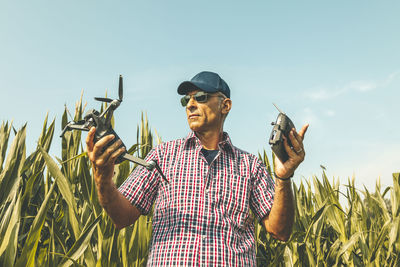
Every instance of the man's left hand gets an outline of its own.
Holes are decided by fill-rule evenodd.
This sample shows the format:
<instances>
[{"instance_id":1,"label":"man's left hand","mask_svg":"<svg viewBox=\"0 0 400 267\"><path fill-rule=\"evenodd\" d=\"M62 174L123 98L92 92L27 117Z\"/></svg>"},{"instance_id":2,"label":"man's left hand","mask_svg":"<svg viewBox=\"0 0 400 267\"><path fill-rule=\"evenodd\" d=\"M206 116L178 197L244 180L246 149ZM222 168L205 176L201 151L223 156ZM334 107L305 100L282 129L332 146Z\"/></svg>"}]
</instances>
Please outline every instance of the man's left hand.
<instances>
[{"instance_id":1,"label":"man's left hand","mask_svg":"<svg viewBox=\"0 0 400 267\"><path fill-rule=\"evenodd\" d=\"M305 158L305 152L303 142L305 134L308 128L309 124L305 124L298 133L294 128L290 131L289 136L290 140L292 144L292 149L289 145L287 140L284 135L284 146L289 158L286 162L282 163L276 156L275 159L275 175L281 178L286 178L291 177L296 169Z\"/></svg>"}]
</instances>

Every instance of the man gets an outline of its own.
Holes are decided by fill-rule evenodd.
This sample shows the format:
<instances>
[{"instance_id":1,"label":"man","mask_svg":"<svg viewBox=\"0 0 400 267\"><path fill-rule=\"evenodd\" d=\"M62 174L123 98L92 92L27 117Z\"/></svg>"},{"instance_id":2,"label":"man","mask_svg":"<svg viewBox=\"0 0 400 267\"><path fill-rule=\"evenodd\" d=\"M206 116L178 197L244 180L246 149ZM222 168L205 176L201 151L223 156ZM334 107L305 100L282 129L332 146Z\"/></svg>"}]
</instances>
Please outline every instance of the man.
<instances>
[{"instance_id":1,"label":"man","mask_svg":"<svg viewBox=\"0 0 400 267\"><path fill-rule=\"evenodd\" d=\"M178 93L185 96L181 99L181 104L186 107L187 121L192 131L186 138L163 143L155 148L147 155L146 160L156 160L170 183L165 182L156 171L151 171L138 166L118 190L112 180L115 159L124 152L120 140L102 152L103 147L115 137L107 136L93 144L94 129L90 130L86 142L89 157L93 164L94 179L97 186L100 203L112 219L117 229L133 224L141 214L147 214L154 203L153 231L148 265L175 266L221 265L226 266L256 266L255 254L254 225L250 210L262 223L267 231L277 239L285 240L289 238L294 219L293 195L290 178L305 156L302 140L309 125L304 125L298 134L294 129L290 132L291 148L285 138L285 148L290 158L283 164L277 159L275 163L275 171L278 178L275 184L261 161L254 156L233 146L227 133L223 132L223 124L232 106L229 87L215 72L201 72L189 81L183 82L178 88Z\"/></svg>"}]
</instances>

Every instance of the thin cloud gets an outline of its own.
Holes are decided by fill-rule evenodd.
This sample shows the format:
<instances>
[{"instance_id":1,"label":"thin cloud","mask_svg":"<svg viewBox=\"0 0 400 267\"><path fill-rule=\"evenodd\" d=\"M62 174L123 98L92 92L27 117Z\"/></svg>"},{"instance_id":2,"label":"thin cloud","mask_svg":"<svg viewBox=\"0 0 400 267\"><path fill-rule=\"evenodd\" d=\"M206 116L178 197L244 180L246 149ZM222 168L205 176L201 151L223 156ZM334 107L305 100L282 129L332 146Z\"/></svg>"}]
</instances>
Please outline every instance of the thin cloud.
<instances>
[{"instance_id":1,"label":"thin cloud","mask_svg":"<svg viewBox=\"0 0 400 267\"><path fill-rule=\"evenodd\" d=\"M388 75L388 77L381 81L372 81L362 80L352 81L348 83L341 87L334 88L320 87L314 88L305 93L305 97L315 101L332 99L351 91L364 92L386 87L392 83L400 74L400 69Z\"/></svg>"},{"instance_id":2,"label":"thin cloud","mask_svg":"<svg viewBox=\"0 0 400 267\"><path fill-rule=\"evenodd\" d=\"M331 117L335 116L336 112L333 110L327 110L324 112L326 116Z\"/></svg>"},{"instance_id":3,"label":"thin cloud","mask_svg":"<svg viewBox=\"0 0 400 267\"><path fill-rule=\"evenodd\" d=\"M316 111L310 107L306 107L301 111L300 115L301 114L300 118L302 122L304 122L309 123L314 125L318 125L321 120L321 117L334 117L336 114L337 113L333 110L329 109L320 111Z\"/></svg>"},{"instance_id":4,"label":"thin cloud","mask_svg":"<svg viewBox=\"0 0 400 267\"><path fill-rule=\"evenodd\" d=\"M340 88L333 89L321 88L316 88L312 90L310 91L312 92L307 92L305 93L306 97L311 99L314 100L325 100L334 98L344 93L344 88L340 89Z\"/></svg>"},{"instance_id":5,"label":"thin cloud","mask_svg":"<svg viewBox=\"0 0 400 267\"><path fill-rule=\"evenodd\" d=\"M367 188L372 189L374 188L377 180L379 177L383 187L391 185L393 182L392 177L392 173L399 172L400 161L398 157L398 152L400 148L400 145L388 144L376 144L372 146L369 146L368 157L359 156L363 160L355 160L349 163L349 165L345 167L346 171L342 171L342 177L346 177L344 174L354 173L356 178L356 183L360 185L365 185Z\"/></svg>"},{"instance_id":6,"label":"thin cloud","mask_svg":"<svg viewBox=\"0 0 400 267\"><path fill-rule=\"evenodd\" d=\"M400 75L400 70L399 70L395 72L394 72L388 76L388 78L384 81L383 85L386 86L388 85Z\"/></svg>"},{"instance_id":7,"label":"thin cloud","mask_svg":"<svg viewBox=\"0 0 400 267\"><path fill-rule=\"evenodd\" d=\"M362 80L349 83L348 89L356 90L362 92L364 92L377 89L386 87L392 83L400 74L400 70L399 70L389 74L387 78L381 81L375 82L377 81L362 81Z\"/></svg>"},{"instance_id":8,"label":"thin cloud","mask_svg":"<svg viewBox=\"0 0 400 267\"><path fill-rule=\"evenodd\" d=\"M371 81L354 81L350 83L349 83L346 89L347 89L346 91L350 90L354 90L362 92L370 91L375 89L379 87L379 84L375 82Z\"/></svg>"},{"instance_id":9,"label":"thin cloud","mask_svg":"<svg viewBox=\"0 0 400 267\"><path fill-rule=\"evenodd\" d=\"M303 121L314 125L318 124L319 118L318 120L318 116L315 113L310 107L307 107L303 109L301 118L302 120Z\"/></svg>"}]
</instances>

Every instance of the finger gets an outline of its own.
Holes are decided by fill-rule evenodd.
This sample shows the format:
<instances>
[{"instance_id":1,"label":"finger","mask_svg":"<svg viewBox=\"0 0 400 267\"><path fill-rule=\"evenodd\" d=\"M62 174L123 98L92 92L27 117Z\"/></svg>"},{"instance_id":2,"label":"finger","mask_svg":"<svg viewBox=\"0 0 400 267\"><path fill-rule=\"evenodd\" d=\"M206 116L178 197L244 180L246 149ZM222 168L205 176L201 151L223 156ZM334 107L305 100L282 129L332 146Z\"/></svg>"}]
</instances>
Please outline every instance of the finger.
<instances>
[{"instance_id":1,"label":"finger","mask_svg":"<svg viewBox=\"0 0 400 267\"><path fill-rule=\"evenodd\" d=\"M107 148L104 152L105 155L106 153L108 157L112 155L112 153L118 149L122 145L122 141L120 139L118 140L108 147Z\"/></svg>"},{"instance_id":2,"label":"finger","mask_svg":"<svg viewBox=\"0 0 400 267\"><path fill-rule=\"evenodd\" d=\"M114 151L111 155L108 160L113 163L115 163L116 159L126 151L125 147L122 147Z\"/></svg>"},{"instance_id":3,"label":"finger","mask_svg":"<svg viewBox=\"0 0 400 267\"><path fill-rule=\"evenodd\" d=\"M96 129L95 127L92 127L89 131L87 136L86 139L87 152L89 152L89 153L93 151L94 141L94 136Z\"/></svg>"},{"instance_id":4,"label":"finger","mask_svg":"<svg viewBox=\"0 0 400 267\"><path fill-rule=\"evenodd\" d=\"M298 148L303 148L303 138L297 133L295 128L294 128L290 131L289 135L294 137L295 138L295 142L294 140L293 143L297 143L298 145L297 149ZM289 140L292 141L292 139ZM293 147L295 147L294 145Z\"/></svg>"},{"instance_id":5,"label":"finger","mask_svg":"<svg viewBox=\"0 0 400 267\"><path fill-rule=\"evenodd\" d=\"M98 141L96 143L94 146L93 153L94 151L95 155L101 155L104 147L116 137L113 135L108 135L102 138Z\"/></svg>"},{"instance_id":6,"label":"finger","mask_svg":"<svg viewBox=\"0 0 400 267\"><path fill-rule=\"evenodd\" d=\"M307 130L309 126L308 122L307 124L306 124L302 127L298 133L298 134L304 141L304 137Z\"/></svg>"},{"instance_id":7,"label":"finger","mask_svg":"<svg viewBox=\"0 0 400 267\"><path fill-rule=\"evenodd\" d=\"M302 138L297 134L295 130L293 130L290 132L290 136L293 147L294 152L298 155L302 157L306 156L305 155L304 147Z\"/></svg>"},{"instance_id":8,"label":"finger","mask_svg":"<svg viewBox=\"0 0 400 267\"><path fill-rule=\"evenodd\" d=\"M292 158L296 156L297 154L293 151L291 147L289 146L288 141L286 136L283 136L284 140L284 147L290 159L291 158Z\"/></svg>"},{"instance_id":9,"label":"finger","mask_svg":"<svg viewBox=\"0 0 400 267\"><path fill-rule=\"evenodd\" d=\"M104 163L107 164L111 162L113 162L110 158L115 151L118 150L119 146L120 148L122 144L122 142L119 138L118 140L108 147L105 150L105 151L98 157L101 158Z\"/></svg>"},{"instance_id":10,"label":"finger","mask_svg":"<svg viewBox=\"0 0 400 267\"><path fill-rule=\"evenodd\" d=\"M292 141L293 148L297 151L301 149L303 149L303 141L302 137L298 134L294 128L290 131L289 136L291 143Z\"/></svg>"}]
</instances>

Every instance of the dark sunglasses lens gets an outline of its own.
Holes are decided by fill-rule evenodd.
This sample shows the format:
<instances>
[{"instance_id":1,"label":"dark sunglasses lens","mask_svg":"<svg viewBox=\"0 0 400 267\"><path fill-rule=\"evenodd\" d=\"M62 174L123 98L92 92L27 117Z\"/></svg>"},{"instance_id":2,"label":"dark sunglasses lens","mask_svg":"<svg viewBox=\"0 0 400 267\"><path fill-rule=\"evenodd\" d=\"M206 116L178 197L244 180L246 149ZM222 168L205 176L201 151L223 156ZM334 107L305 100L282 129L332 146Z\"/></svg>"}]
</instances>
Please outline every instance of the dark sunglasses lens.
<instances>
[{"instance_id":1,"label":"dark sunglasses lens","mask_svg":"<svg viewBox=\"0 0 400 267\"><path fill-rule=\"evenodd\" d=\"M190 99L190 96L185 96L181 98L181 103L184 108L188 103Z\"/></svg>"},{"instance_id":2,"label":"dark sunglasses lens","mask_svg":"<svg viewBox=\"0 0 400 267\"><path fill-rule=\"evenodd\" d=\"M203 94L205 93L199 95L195 95L194 97L197 102L199 102L203 103L207 101L207 94Z\"/></svg>"},{"instance_id":3,"label":"dark sunglasses lens","mask_svg":"<svg viewBox=\"0 0 400 267\"><path fill-rule=\"evenodd\" d=\"M208 96L206 93L203 92L199 92L195 94L194 93L193 98L194 98L196 102L204 103L207 102ZM191 96L187 95L181 98L181 103L184 108L188 103L190 100Z\"/></svg>"}]
</instances>

